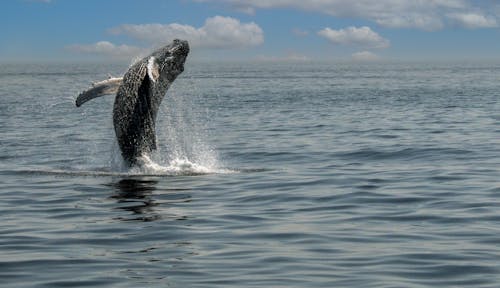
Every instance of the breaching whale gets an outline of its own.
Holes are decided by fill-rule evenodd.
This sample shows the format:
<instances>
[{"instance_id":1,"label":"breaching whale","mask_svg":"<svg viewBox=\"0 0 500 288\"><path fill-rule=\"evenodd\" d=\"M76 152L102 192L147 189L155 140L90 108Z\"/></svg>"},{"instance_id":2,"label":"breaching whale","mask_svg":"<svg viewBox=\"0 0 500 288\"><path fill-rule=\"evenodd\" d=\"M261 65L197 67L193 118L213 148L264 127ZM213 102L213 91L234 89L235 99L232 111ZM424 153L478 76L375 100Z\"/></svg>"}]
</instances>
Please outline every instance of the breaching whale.
<instances>
[{"instance_id":1,"label":"breaching whale","mask_svg":"<svg viewBox=\"0 0 500 288\"><path fill-rule=\"evenodd\" d=\"M184 71L184 64L189 51L188 42L176 39L170 44L159 49L131 66L122 78L113 78L95 83L92 87L80 94L75 101L77 107L90 100L97 97L116 93L113 110L113 123L116 136L121 152L122 157L128 166L136 165L139 157L149 155L156 147L155 123L157 114L160 104L172 82Z\"/></svg>"}]
</instances>

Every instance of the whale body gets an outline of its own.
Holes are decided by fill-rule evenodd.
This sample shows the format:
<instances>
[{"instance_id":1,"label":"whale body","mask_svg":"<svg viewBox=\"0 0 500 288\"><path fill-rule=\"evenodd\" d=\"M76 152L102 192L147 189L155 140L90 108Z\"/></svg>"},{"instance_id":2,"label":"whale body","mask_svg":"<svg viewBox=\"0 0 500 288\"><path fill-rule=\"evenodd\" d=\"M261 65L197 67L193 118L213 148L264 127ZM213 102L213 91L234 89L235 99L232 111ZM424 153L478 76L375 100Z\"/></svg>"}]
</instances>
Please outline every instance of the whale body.
<instances>
[{"instance_id":1,"label":"whale body","mask_svg":"<svg viewBox=\"0 0 500 288\"><path fill-rule=\"evenodd\" d=\"M129 166L136 165L139 157L148 155L156 149L156 139L155 126L158 109L168 89L177 76L184 71L184 64L189 52L188 42L176 39L172 43L161 48L131 66L122 78L113 78L95 83L91 88L81 93L76 100L76 107L94 98L116 93L113 109L113 123L116 136L124 161Z\"/></svg>"}]
</instances>

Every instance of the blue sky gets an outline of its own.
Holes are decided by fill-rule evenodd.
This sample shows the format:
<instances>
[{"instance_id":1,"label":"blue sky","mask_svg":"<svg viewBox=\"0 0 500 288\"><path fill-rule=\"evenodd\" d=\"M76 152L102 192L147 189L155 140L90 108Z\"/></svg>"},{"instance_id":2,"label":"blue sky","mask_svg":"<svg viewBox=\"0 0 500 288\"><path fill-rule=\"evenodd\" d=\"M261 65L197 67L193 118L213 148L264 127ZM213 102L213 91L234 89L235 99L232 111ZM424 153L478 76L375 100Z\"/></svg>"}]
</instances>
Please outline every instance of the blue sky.
<instances>
[{"instance_id":1,"label":"blue sky","mask_svg":"<svg viewBox=\"0 0 500 288\"><path fill-rule=\"evenodd\" d=\"M88 0L84 1L60 0L9 0L1 2L0 23L0 61L109 60L120 60L134 58L176 38L187 39L191 43L193 59L206 60L321 61L325 60L358 61L409 60L497 60L500 52L500 1L488 0L304 0L135 0Z\"/></svg>"}]
</instances>

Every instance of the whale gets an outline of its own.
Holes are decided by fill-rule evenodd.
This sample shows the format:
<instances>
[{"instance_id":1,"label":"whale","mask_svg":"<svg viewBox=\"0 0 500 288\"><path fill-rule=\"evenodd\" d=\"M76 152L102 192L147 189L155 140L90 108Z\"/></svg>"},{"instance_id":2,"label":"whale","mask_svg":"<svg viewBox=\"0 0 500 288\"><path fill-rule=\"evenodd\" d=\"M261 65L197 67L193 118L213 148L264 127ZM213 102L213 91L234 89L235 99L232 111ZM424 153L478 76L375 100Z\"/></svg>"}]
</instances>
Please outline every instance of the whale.
<instances>
[{"instance_id":1,"label":"whale","mask_svg":"<svg viewBox=\"0 0 500 288\"><path fill-rule=\"evenodd\" d=\"M126 165L130 167L138 165L138 160L142 157L149 157L157 147L156 132L156 118L161 103L167 91L173 82L184 70L184 65L190 49L187 41L176 39L173 42L156 50L149 55L136 62L128 70L122 77L111 78L94 83L91 87L78 95L75 103L78 108L86 102L95 98L106 95L116 95L113 107L113 126L122 157Z\"/></svg>"}]
</instances>

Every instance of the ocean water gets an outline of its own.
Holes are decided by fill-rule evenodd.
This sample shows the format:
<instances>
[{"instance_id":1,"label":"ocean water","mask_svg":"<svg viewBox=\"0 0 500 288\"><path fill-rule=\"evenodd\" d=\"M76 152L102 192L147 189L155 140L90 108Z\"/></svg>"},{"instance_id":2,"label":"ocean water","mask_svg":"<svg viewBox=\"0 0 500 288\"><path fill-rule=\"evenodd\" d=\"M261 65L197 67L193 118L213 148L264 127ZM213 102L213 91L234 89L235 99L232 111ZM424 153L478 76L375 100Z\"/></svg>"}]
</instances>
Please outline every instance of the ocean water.
<instances>
[{"instance_id":1,"label":"ocean water","mask_svg":"<svg viewBox=\"0 0 500 288\"><path fill-rule=\"evenodd\" d=\"M173 84L162 103L157 125L159 151L142 168L123 169L113 130L112 115L113 95L95 99L76 109L75 97L93 82L125 72L128 64L0 64L0 287L500 287L500 63L395 63L391 64L287 63L190 63L185 71Z\"/></svg>"}]
</instances>

